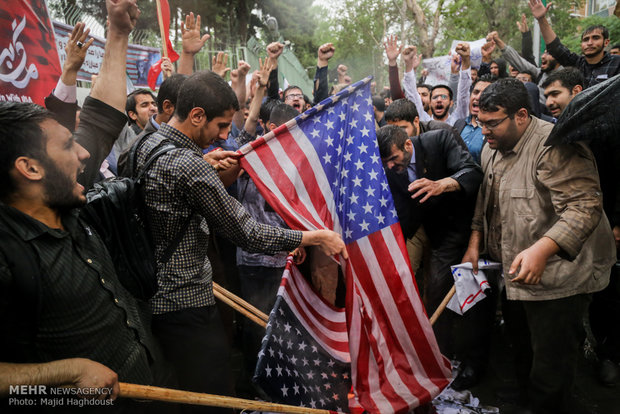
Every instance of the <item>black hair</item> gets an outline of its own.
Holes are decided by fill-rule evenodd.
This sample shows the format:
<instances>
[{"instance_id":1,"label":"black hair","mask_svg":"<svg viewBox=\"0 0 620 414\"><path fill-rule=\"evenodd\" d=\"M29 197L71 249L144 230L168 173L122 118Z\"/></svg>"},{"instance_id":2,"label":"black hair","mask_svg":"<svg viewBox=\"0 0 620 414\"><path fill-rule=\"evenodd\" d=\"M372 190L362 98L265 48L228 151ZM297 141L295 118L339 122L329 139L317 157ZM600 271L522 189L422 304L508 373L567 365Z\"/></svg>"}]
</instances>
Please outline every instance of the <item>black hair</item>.
<instances>
[{"instance_id":1,"label":"black hair","mask_svg":"<svg viewBox=\"0 0 620 414\"><path fill-rule=\"evenodd\" d=\"M477 78L472 84L470 89L473 90L473 89L478 82L485 82L492 83L496 81L497 79L498 78L488 73L483 75L482 76Z\"/></svg>"},{"instance_id":2,"label":"black hair","mask_svg":"<svg viewBox=\"0 0 620 414\"><path fill-rule=\"evenodd\" d=\"M141 88L143 89L137 89L131 92L127 97L125 109L127 116L129 116L129 111L136 112L136 95L150 95L155 101L155 95L148 89ZM128 121L132 122L131 117Z\"/></svg>"},{"instance_id":3,"label":"black hair","mask_svg":"<svg viewBox=\"0 0 620 414\"><path fill-rule=\"evenodd\" d=\"M269 122L272 109L276 106L282 103L282 101L275 99L266 99L260 106L259 114L259 118L265 125Z\"/></svg>"},{"instance_id":4,"label":"black hair","mask_svg":"<svg viewBox=\"0 0 620 414\"><path fill-rule=\"evenodd\" d=\"M431 97L433 92L433 91L440 88L447 89L449 93L449 96L450 100L453 100L453 92L451 88L447 85L443 84L437 84L432 87L430 91Z\"/></svg>"},{"instance_id":5,"label":"black hair","mask_svg":"<svg viewBox=\"0 0 620 414\"><path fill-rule=\"evenodd\" d=\"M506 114L512 118L521 108L525 108L529 114L531 111L528 92L522 81L512 78L502 78L493 83L486 88L481 95L479 104L480 110L487 112L495 112L503 108Z\"/></svg>"},{"instance_id":6,"label":"black hair","mask_svg":"<svg viewBox=\"0 0 620 414\"><path fill-rule=\"evenodd\" d=\"M428 84L421 84L417 85L416 89L421 87L426 88L429 92L430 93L432 89L432 86Z\"/></svg>"},{"instance_id":7,"label":"black hair","mask_svg":"<svg viewBox=\"0 0 620 414\"><path fill-rule=\"evenodd\" d=\"M297 89L301 91L301 92L303 96L303 89L298 86L294 85L290 85L283 91L282 98L284 101L286 97L286 96L289 91L293 89Z\"/></svg>"},{"instance_id":8,"label":"black hair","mask_svg":"<svg viewBox=\"0 0 620 414\"><path fill-rule=\"evenodd\" d=\"M595 30L600 30L602 35L603 35L604 40L609 39L609 31L605 26L601 25L591 25L585 29L581 36L581 40L587 34L591 33Z\"/></svg>"},{"instance_id":9,"label":"black hair","mask_svg":"<svg viewBox=\"0 0 620 414\"><path fill-rule=\"evenodd\" d=\"M507 65L505 60L501 58L496 58L491 61L491 63L496 63L498 66L498 78L504 78L508 77L508 74L506 70Z\"/></svg>"},{"instance_id":10,"label":"black hair","mask_svg":"<svg viewBox=\"0 0 620 414\"><path fill-rule=\"evenodd\" d=\"M620 43L617 43L615 44L609 48L609 50L614 49L620 49Z\"/></svg>"},{"instance_id":11,"label":"black hair","mask_svg":"<svg viewBox=\"0 0 620 414\"><path fill-rule=\"evenodd\" d=\"M269 119L269 122L279 126L294 118L299 115L299 112L293 107L287 104L279 103L272 108Z\"/></svg>"},{"instance_id":12,"label":"black hair","mask_svg":"<svg viewBox=\"0 0 620 414\"><path fill-rule=\"evenodd\" d=\"M157 104L158 112L162 114L164 110L163 105L165 100L170 101L172 105L176 107L178 93L182 84L188 77L187 75L175 73L163 81L158 92L157 99L156 98Z\"/></svg>"},{"instance_id":13,"label":"black hair","mask_svg":"<svg viewBox=\"0 0 620 414\"><path fill-rule=\"evenodd\" d=\"M225 111L232 109L238 112L239 108L239 103L237 97L232 89L224 79L215 73L209 70L203 70L194 73L183 82L179 90L175 112L175 116L181 121L185 120L193 108L203 108L208 121L224 114Z\"/></svg>"},{"instance_id":14,"label":"black hair","mask_svg":"<svg viewBox=\"0 0 620 414\"><path fill-rule=\"evenodd\" d=\"M392 102L386 109L384 114L386 122L392 122L405 121L413 123L419 115L414 103L405 98L403 98Z\"/></svg>"},{"instance_id":15,"label":"black hair","mask_svg":"<svg viewBox=\"0 0 620 414\"><path fill-rule=\"evenodd\" d=\"M404 150L406 140L409 139L405 130L395 125L385 125L377 130L376 134L381 158L386 158L390 156L392 152L392 146L396 146L399 150Z\"/></svg>"},{"instance_id":16,"label":"black hair","mask_svg":"<svg viewBox=\"0 0 620 414\"><path fill-rule=\"evenodd\" d=\"M53 119L53 114L41 106L32 103L10 102L0 102L0 146L2 150L0 154L0 199L5 201L10 198L17 188L10 174L14 167L15 160L22 156L37 159L41 161L47 160L46 143L46 136L41 127L42 122L49 119Z\"/></svg>"},{"instance_id":17,"label":"black hair","mask_svg":"<svg viewBox=\"0 0 620 414\"><path fill-rule=\"evenodd\" d=\"M578 85L583 88L584 84L584 79L581 71L573 67L568 67L559 69L549 74L549 75L542 84L541 87L546 88L554 82L559 81L562 86L570 91L576 86Z\"/></svg>"},{"instance_id":18,"label":"black hair","mask_svg":"<svg viewBox=\"0 0 620 414\"><path fill-rule=\"evenodd\" d=\"M380 112L384 112L386 108L384 98L376 95L372 97L372 103L375 108Z\"/></svg>"}]
</instances>

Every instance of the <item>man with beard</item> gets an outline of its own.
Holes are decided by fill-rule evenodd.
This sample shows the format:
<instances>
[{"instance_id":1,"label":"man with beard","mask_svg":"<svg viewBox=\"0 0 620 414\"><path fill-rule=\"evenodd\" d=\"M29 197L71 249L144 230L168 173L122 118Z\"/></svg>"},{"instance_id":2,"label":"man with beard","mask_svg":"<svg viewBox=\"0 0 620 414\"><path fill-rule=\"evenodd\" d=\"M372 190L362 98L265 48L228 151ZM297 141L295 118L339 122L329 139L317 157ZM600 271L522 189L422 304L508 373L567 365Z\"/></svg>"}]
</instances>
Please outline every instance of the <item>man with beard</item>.
<instances>
[{"instance_id":1,"label":"man with beard","mask_svg":"<svg viewBox=\"0 0 620 414\"><path fill-rule=\"evenodd\" d=\"M109 27L102 67L98 80L83 105L80 124L75 135L55 121L50 112L34 104L6 102L0 104L0 140L3 149L0 158L0 314L2 335L0 340L0 398L9 395L9 385L26 384L64 385L93 388L110 388L91 395L92 398L115 398L118 394L118 380L151 385L153 378L150 366L153 356L152 337L140 318L135 300L120 284L111 259L101 239L79 216L79 209L86 201L84 190L91 186L98 174L98 169L125 123L125 71L128 36L136 23L139 11L134 0L107 1ZM120 408L124 404L116 402L114 406Z\"/></svg>"},{"instance_id":2,"label":"man with beard","mask_svg":"<svg viewBox=\"0 0 620 414\"><path fill-rule=\"evenodd\" d=\"M593 292L602 290L609 282L609 271L615 260L615 246L609 223L603 211L603 200L593 153L582 143L552 146L544 145L553 125L530 115L528 93L522 82L512 79L502 79L487 87L481 96L478 119L488 143L481 154L484 177L477 200L468 250L461 261L473 263L474 273L481 253L502 264L505 280L505 294L503 308L507 331L512 341L519 385L529 406L536 414L559 413L585 413L590 412L575 399L573 387L579 352L584 336L582 321Z\"/></svg>"},{"instance_id":3,"label":"man with beard","mask_svg":"<svg viewBox=\"0 0 620 414\"><path fill-rule=\"evenodd\" d=\"M563 66L575 66L580 70L584 78L584 89L613 77L620 72L620 57L605 52L605 48L610 42L608 29L600 25L591 26L585 29L581 37L581 44L582 56L573 53L560 42L546 18L547 12L551 4L544 6L540 0L529 0L528 4L534 16L537 20L549 53Z\"/></svg>"},{"instance_id":4,"label":"man with beard","mask_svg":"<svg viewBox=\"0 0 620 414\"><path fill-rule=\"evenodd\" d=\"M487 34L487 40L493 40L502 53L502 57L520 72L525 72L532 75L532 82L537 83L539 87L540 93L539 98L540 104L544 107L545 103L544 92L542 85L550 74L561 67L557 61L551 56L547 50L542 54L540 68L534 65L519 54L514 48L507 44L501 39L496 31Z\"/></svg>"}]
</instances>

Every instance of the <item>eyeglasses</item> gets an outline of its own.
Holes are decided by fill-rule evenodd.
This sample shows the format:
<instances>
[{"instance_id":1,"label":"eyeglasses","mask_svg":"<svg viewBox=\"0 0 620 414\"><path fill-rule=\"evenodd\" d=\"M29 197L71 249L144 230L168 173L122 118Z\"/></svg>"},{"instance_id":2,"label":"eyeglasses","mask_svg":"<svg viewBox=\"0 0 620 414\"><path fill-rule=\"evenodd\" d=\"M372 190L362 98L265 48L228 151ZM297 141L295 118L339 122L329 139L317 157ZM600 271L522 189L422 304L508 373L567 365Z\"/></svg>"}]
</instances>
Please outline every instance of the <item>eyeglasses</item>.
<instances>
[{"instance_id":1,"label":"eyeglasses","mask_svg":"<svg viewBox=\"0 0 620 414\"><path fill-rule=\"evenodd\" d=\"M302 99L303 98L303 94L288 94L285 99L286 100Z\"/></svg>"},{"instance_id":2,"label":"eyeglasses","mask_svg":"<svg viewBox=\"0 0 620 414\"><path fill-rule=\"evenodd\" d=\"M499 126L504 121L510 117L508 116L505 117L499 120L492 120L487 122L483 122L478 119L477 121L478 125L482 128L486 128L485 127L489 130L493 130Z\"/></svg>"},{"instance_id":3,"label":"eyeglasses","mask_svg":"<svg viewBox=\"0 0 620 414\"><path fill-rule=\"evenodd\" d=\"M448 95L444 94L437 94L439 95L435 95L430 99L434 100L441 99L439 98L444 99L448 99L449 97Z\"/></svg>"}]
</instances>

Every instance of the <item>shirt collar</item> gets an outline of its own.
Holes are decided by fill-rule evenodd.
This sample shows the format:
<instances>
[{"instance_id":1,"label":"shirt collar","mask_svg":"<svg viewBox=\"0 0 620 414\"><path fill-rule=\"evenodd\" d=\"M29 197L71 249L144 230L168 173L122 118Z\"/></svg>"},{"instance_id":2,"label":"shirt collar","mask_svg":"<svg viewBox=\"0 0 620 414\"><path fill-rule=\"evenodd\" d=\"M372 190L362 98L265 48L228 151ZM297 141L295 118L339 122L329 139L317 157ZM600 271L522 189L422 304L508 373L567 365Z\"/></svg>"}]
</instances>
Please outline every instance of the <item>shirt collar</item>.
<instances>
[{"instance_id":1,"label":"shirt collar","mask_svg":"<svg viewBox=\"0 0 620 414\"><path fill-rule=\"evenodd\" d=\"M186 135L181 132L175 128L164 122L159 128L158 133L174 143L179 144L178 146L191 149L202 154L202 149L192 140Z\"/></svg>"},{"instance_id":2,"label":"shirt collar","mask_svg":"<svg viewBox=\"0 0 620 414\"><path fill-rule=\"evenodd\" d=\"M0 212L1 220L16 234L25 241L29 241L37 238L46 233L56 238L60 238L65 237L76 229L77 221L77 217L79 213L79 209L73 209L62 217L63 226L69 231L51 228L34 218L14 208L3 203L0 203Z\"/></svg>"}]
</instances>

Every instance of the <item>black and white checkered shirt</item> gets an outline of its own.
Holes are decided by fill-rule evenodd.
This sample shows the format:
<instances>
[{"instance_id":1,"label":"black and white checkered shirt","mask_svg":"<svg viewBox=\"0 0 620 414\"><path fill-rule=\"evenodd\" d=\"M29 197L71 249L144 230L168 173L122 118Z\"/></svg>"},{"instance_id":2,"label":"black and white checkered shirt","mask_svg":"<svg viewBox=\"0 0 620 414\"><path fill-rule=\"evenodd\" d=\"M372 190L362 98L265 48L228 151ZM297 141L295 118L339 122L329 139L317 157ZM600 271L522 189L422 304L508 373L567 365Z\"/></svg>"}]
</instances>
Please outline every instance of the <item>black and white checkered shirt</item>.
<instances>
[{"instance_id":1,"label":"black and white checkered shirt","mask_svg":"<svg viewBox=\"0 0 620 414\"><path fill-rule=\"evenodd\" d=\"M142 166L153 150L165 141L175 144L178 148L159 157L147 172L145 182L146 204L156 246L156 254L159 259L183 226L188 216L193 216L186 233L169 261L158 269L158 279L159 289L151 302L153 313L158 314L189 308L206 306L215 304L212 288L212 268L207 256L208 236L212 228L246 250L273 254L280 251L294 249L300 244L302 237L301 232L272 227L256 222L235 199L228 194L215 169L202 158L202 150L190 138L165 123L138 151L138 169Z\"/></svg>"}]
</instances>

